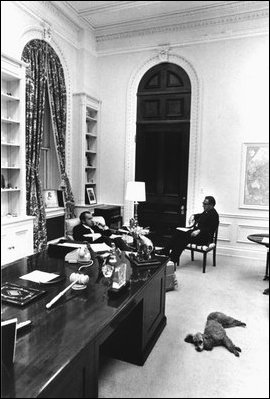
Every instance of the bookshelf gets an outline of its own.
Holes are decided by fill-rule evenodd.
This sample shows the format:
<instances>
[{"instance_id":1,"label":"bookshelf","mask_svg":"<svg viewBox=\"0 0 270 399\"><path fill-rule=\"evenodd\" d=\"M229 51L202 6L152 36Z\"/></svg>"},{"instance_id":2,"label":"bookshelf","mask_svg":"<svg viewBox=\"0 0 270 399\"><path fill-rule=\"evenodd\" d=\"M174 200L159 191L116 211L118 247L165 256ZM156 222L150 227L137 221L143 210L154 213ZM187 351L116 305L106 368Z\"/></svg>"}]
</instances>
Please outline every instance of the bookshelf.
<instances>
[{"instance_id":1,"label":"bookshelf","mask_svg":"<svg viewBox=\"0 0 270 399\"><path fill-rule=\"evenodd\" d=\"M90 206L86 193L86 189L90 187L94 189L95 195L98 203L99 189L99 178L98 155L99 128L100 106L100 101L85 93L75 93L73 96L74 115L73 122L73 148L78 149L74 155L74 164L78 166L78 169L76 166L76 178L74 174L73 185L76 206Z\"/></svg>"},{"instance_id":2,"label":"bookshelf","mask_svg":"<svg viewBox=\"0 0 270 399\"><path fill-rule=\"evenodd\" d=\"M1 264L7 263L17 259L22 256L30 255L33 251L33 217L26 216L25 146L25 63L3 54L1 54L1 225L2 229L1 240L2 247L1 256Z\"/></svg>"}]
</instances>

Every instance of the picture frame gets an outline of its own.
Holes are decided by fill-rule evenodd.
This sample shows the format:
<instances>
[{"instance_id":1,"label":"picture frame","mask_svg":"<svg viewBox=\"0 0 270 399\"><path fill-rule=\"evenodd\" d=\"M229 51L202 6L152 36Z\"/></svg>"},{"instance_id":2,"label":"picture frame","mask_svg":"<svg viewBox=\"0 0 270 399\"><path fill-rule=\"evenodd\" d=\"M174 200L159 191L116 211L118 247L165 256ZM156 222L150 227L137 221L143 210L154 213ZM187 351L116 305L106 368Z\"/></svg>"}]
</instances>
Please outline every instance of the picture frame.
<instances>
[{"instance_id":1,"label":"picture frame","mask_svg":"<svg viewBox=\"0 0 270 399\"><path fill-rule=\"evenodd\" d=\"M43 196L46 209L47 208L55 208L59 207L58 199L57 190L51 189L45 189L47 190L43 190Z\"/></svg>"},{"instance_id":2,"label":"picture frame","mask_svg":"<svg viewBox=\"0 0 270 399\"><path fill-rule=\"evenodd\" d=\"M269 143L243 143L242 146L241 169L240 186L240 201L239 208L269 210Z\"/></svg>"},{"instance_id":3,"label":"picture frame","mask_svg":"<svg viewBox=\"0 0 270 399\"><path fill-rule=\"evenodd\" d=\"M94 190L94 188L92 187L88 187L90 188L86 188L88 198L89 202L89 204L95 204L97 203L96 196Z\"/></svg>"}]
</instances>

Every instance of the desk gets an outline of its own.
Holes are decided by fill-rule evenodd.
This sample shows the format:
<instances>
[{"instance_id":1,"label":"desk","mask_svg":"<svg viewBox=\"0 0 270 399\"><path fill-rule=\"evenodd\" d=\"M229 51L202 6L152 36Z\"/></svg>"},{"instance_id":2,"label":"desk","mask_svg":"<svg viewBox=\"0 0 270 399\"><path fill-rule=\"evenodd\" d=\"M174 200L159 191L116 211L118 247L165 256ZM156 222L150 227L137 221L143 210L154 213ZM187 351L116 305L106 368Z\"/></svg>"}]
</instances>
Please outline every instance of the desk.
<instances>
[{"instance_id":1,"label":"desk","mask_svg":"<svg viewBox=\"0 0 270 399\"><path fill-rule=\"evenodd\" d=\"M149 269L147 280L138 280L131 283L129 289L119 297L111 298L107 295L108 282L100 273L97 259L92 256L94 265L83 271L89 275L90 283L84 291L69 291L50 309L45 308L46 304L69 284L69 275L78 270L78 265L65 263L62 259L51 258L45 251L12 263L2 270L2 282L12 282L26 286L37 287L35 283L20 279L18 277L36 269L50 272L65 273L66 280L58 284L42 286L48 293L23 308L2 304L2 320L18 317L18 323L30 319L33 323L32 328L17 340L14 368L8 372L3 367L2 390L2 397L12 398L21 397L29 398L40 397L53 398L57 397L68 398L98 398L98 372L100 351L125 361L143 365L166 324L165 307L165 270L167 259L161 258L160 266ZM127 273L129 277L136 271L126 257Z\"/></svg>"},{"instance_id":2,"label":"desk","mask_svg":"<svg viewBox=\"0 0 270 399\"><path fill-rule=\"evenodd\" d=\"M259 244L263 245L267 248L269 248L269 234L251 234L253 235L248 235L247 237L250 241L255 242ZM269 267L269 250L267 250L266 265L266 269L265 273L264 280L269 280L269 275L268 271ZM262 242L263 238L268 238L268 243L266 242Z\"/></svg>"}]
</instances>

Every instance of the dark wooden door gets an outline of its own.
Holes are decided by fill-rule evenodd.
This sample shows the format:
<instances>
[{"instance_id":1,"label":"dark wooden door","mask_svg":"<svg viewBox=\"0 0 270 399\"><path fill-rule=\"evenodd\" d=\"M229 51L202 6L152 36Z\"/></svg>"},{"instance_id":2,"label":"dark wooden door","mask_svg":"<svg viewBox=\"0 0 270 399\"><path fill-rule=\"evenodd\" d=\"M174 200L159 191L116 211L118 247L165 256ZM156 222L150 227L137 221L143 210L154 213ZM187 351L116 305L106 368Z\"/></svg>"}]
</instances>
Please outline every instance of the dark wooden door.
<instances>
[{"instance_id":1,"label":"dark wooden door","mask_svg":"<svg viewBox=\"0 0 270 399\"><path fill-rule=\"evenodd\" d=\"M146 182L146 202L139 204L138 211L139 225L148 226L160 236L170 236L176 226L185 226L188 172L191 88L189 78L185 71L177 65L169 63L163 63L150 69L143 77L138 88L137 113L136 156L136 169L135 180Z\"/></svg>"}]
</instances>

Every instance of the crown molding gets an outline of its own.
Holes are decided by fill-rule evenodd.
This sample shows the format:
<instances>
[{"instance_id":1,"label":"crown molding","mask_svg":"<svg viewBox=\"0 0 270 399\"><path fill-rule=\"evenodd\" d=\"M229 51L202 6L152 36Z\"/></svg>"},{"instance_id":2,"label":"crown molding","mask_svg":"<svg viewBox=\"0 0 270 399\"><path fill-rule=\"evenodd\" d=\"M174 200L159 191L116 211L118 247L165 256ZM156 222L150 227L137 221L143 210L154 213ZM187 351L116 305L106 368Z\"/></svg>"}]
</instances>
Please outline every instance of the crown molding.
<instances>
[{"instance_id":1,"label":"crown molding","mask_svg":"<svg viewBox=\"0 0 270 399\"><path fill-rule=\"evenodd\" d=\"M68 18L60 11L49 1L14 1L15 5L17 6L37 20L43 23L49 21L50 24L54 32L58 34L61 38L75 47L78 48L78 35L81 29L81 25L77 25L69 18Z\"/></svg>"},{"instance_id":2,"label":"crown molding","mask_svg":"<svg viewBox=\"0 0 270 399\"><path fill-rule=\"evenodd\" d=\"M268 30L267 32L259 28L255 33L255 29L251 34L250 31L237 32L233 34L230 32L220 34L210 35L202 35L199 37L190 39L190 38L184 39L186 38L181 37L181 43L170 43L170 48L173 49L181 48L190 46L222 41L239 39L243 38L259 36L264 36L268 34ZM109 56L118 54L125 54L147 52L156 49L157 45L144 45L140 46L137 44L132 48L129 43L129 48L123 47L115 47L103 50L97 50L97 56L100 57Z\"/></svg>"},{"instance_id":3,"label":"crown molding","mask_svg":"<svg viewBox=\"0 0 270 399\"><path fill-rule=\"evenodd\" d=\"M158 18L151 18L145 21L140 21L140 29L137 23L128 22L95 29L95 34L97 42L101 42L111 40L123 39L138 36L144 36L159 33L163 33L175 31L192 30L207 28L213 26L231 27L235 27L235 24L257 20L261 22L266 21L260 27L265 31L269 31L269 7L268 2L233 2L228 8L228 3L218 9L213 7L206 13L201 11L199 15L198 11L186 13L176 13ZM244 3L245 7L238 4ZM263 3L258 6L254 7L259 3ZM249 9L246 7L248 3ZM222 16L220 11L222 11Z\"/></svg>"}]
</instances>

